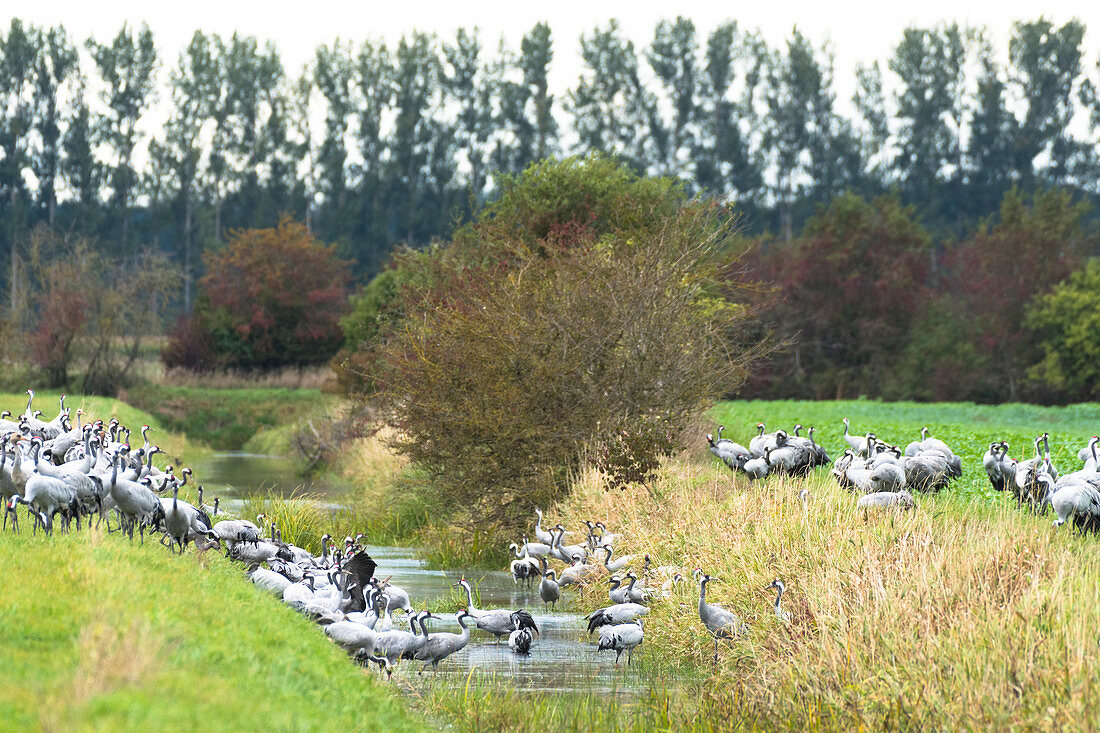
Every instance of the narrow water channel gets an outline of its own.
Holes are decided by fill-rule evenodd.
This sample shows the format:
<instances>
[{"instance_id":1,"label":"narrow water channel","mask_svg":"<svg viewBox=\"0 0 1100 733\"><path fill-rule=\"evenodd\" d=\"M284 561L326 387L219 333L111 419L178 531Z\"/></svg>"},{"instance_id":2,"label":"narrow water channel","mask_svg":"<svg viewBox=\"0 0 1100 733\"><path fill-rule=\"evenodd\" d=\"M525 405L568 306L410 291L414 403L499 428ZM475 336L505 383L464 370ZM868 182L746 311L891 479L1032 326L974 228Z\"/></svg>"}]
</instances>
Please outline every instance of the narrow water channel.
<instances>
[{"instance_id":1,"label":"narrow water channel","mask_svg":"<svg viewBox=\"0 0 1100 733\"><path fill-rule=\"evenodd\" d=\"M514 583L510 572L481 570L464 573L427 568L413 547L369 547L368 551L378 564L375 575L405 589L417 608L462 590L453 586L463 576L476 588L475 603L480 599L480 608L525 609L531 613L540 631L528 656L513 655L504 638L499 644L487 633L473 628L469 645L440 664L436 674L415 675L420 667L404 661L395 676L403 683L418 689L440 684L466 685L471 673L500 675L512 689L544 693L577 693L628 696L641 692L644 682L626 666L626 657L617 668L613 651L597 653L595 640L588 637L583 616L569 608L574 591L564 590L555 610L544 609L535 583L528 589ZM223 505L231 509L247 498L256 494L288 496L306 491L317 496L322 503L336 508L348 489L330 480L303 483L290 459L244 453L216 453L193 467L196 480L206 487L207 502L220 495ZM441 620L430 622L432 631L460 631L453 613L446 613ZM400 613L394 618L397 624L406 623Z\"/></svg>"}]
</instances>

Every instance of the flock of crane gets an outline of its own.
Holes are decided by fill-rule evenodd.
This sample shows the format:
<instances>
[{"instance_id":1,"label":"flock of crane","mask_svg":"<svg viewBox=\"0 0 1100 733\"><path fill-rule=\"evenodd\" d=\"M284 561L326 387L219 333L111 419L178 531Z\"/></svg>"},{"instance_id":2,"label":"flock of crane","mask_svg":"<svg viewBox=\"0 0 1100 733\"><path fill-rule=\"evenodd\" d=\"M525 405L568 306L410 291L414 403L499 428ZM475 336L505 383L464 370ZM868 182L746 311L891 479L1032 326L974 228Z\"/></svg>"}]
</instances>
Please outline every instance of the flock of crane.
<instances>
[{"instance_id":1,"label":"flock of crane","mask_svg":"<svg viewBox=\"0 0 1100 733\"><path fill-rule=\"evenodd\" d=\"M116 420L83 423L80 409L74 426L62 395L58 415L47 423L33 407L34 391L29 389L26 411L15 420L8 411L0 414L0 492L5 508L4 524L18 530L18 506L24 505L35 528L51 534L57 521L66 530L85 521L130 536L157 533L165 546L182 554L191 541L203 551L224 545L227 556L247 564L250 580L322 626L326 635L358 659L376 663L389 674L402 659L423 662L420 673L468 645L472 627L507 642L516 654L529 654L540 629L525 609L478 609L466 579L454 584L466 594L466 606L455 614L461 633L429 632L429 622L440 617L414 606L407 591L375 576L376 564L361 544L362 535L346 538L341 547L327 534L322 538L320 556L283 541L277 525L219 516L216 498L212 513L203 502L201 487L197 506L178 498L192 472L156 468L152 460L160 450L149 441L149 426L142 426L143 446L133 451L129 431ZM534 585L544 606L556 606L564 588L587 586L608 578L610 604L586 616L589 634L598 633L597 651L614 650L616 665L625 651L628 665L644 637L644 620L651 602L668 597L685 578L685 568L653 565L649 556L619 555L615 549L623 535L610 533L602 522L585 522L582 544L566 544L567 530L561 523L544 529L542 510L537 510L532 539L509 546L515 557L509 569L516 584ZM861 495L857 504L866 509L915 506L911 491L940 491L962 475L962 461L947 444L927 434L903 448L880 439L874 432L852 436L845 418L843 437L849 446L834 463L815 439L815 429L767 432L762 422L747 448L721 436L706 436L711 452L729 468L755 480L771 475L804 475L827 464L839 485ZM1057 514L1056 526L1069 522L1079 530L1100 530L1100 437L1095 437L1078 453L1085 466L1061 476L1051 461L1049 434L1034 440L1035 456L1022 461L1009 458L1007 441L992 441L982 463L995 489L1013 491L1019 505L1039 514L1051 505ZM715 578L696 567L691 575L698 583L700 621L714 637L716 659L720 640L748 633L748 626L733 612L706 602L707 584ZM791 620L781 605L786 586L778 578L769 587L776 591L774 614L784 624ZM397 610L406 614L400 624L393 618Z\"/></svg>"},{"instance_id":2,"label":"flock of crane","mask_svg":"<svg viewBox=\"0 0 1100 733\"><path fill-rule=\"evenodd\" d=\"M922 428L919 440L908 443L904 449L879 438L873 431L862 435L851 435L849 418L843 418L843 438L849 446L832 465L831 473L839 485L861 495L856 506L866 509L895 507L908 510L917 504L911 492L938 492L962 476L962 460L946 442L930 436L928 427ZM1012 490L1018 506L1040 515L1050 506L1056 514L1055 527L1069 522L1079 531L1100 531L1100 462L1097 450L1100 438L1095 436L1077 453L1083 467L1061 476L1051 460L1050 435L1045 433L1033 439L1034 457L1019 460L1009 457L1007 440L991 441L983 458L983 466L995 491ZM764 423L757 423L757 434L746 447L722 437L723 426L719 426L717 437L707 434L710 451L731 470L745 474L751 481L771 475L805 475L816 467L831 463L826 451L814 441L815 428L808 429L808 437L800 437L801 424L794 427L793 434L780 430L766 434ZM804 501L809 490L803 488L801 496Z\"/></svg>"}]
</instances>

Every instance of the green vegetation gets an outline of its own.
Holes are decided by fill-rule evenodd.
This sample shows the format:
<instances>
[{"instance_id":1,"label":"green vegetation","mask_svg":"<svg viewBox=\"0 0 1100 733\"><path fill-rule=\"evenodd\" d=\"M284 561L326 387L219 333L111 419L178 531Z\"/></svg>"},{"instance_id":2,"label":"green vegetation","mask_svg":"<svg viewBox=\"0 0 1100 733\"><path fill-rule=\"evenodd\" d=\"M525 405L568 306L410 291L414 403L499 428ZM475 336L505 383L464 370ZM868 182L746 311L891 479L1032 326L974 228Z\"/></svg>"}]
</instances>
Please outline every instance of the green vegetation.
<instances>
[{"instance_id":1,"label":"green vegetation","mask_svg":"<svg viewBox=\"0 0 1100 733\"><path fill-rule=\"evenodd\" d=\"M1033 438L1044 432L1050 432L1053 462L1059 466L1077 468L1077 453L1100 428L1100 404L1081 404L1062 407L1045 407L1025 404L977 405L970 403L936 403L884 402L864 400L815 402L790 400L786 401L738 401L721 403L711 412L715 422L704 428L712 432L716 423L725 424L724 436L746 445L754 433L757 422L765 422L769 431L780 429L791 430L796 423L818 427L817 441L826 446L833 459L849 447L842 437L842 418L849 417L853 436L874 432L882 439L902 447L919 438L921 427L929 426L931 435L947 442L963 458L964 476L949 489L949 495L970 498L991 497L995 494L982 467L982 457L994 439L1004 439L1010 443L1010 454L1018 458L1034 457Z\"/></svg>"},{"instance_id":2,"label":"green vegetation","mask_svg":"<svg viewBox=\"0 0 1100 733\"><path fill-rule=\"evenodd\" d=\"M428 477L433 500L470 525L515 527L532 503L546 505L562 495L572 475L590 460L615 482L644 481L671 451L691 418L726 386L738 384L757 349L740 338L749 315L738 288L721 285L723 271L736 265L729 211L711 203L691 199L676 179L640 177L619 161L596 156L543 162L503 181L501 195L445 243L427 251L405 251L396 262L405 272L387 309L401 318L384 319L371 307L357 312L365 322L344 322L350 336L380 328L372 342L356 345L380 389L374 401L385 424L393 428L392 445Z\"/></svg>"},{"instance_id":3,"label":"green vegetation","mask_svg":"<svg viewBox=\"0 0 1100 733\"><path fill-rule=\"evenodd\" d=\"M235 450L247 447L261 448L255 452L270 452L284 455L290 453L290 431L310 420L322 418L336 408L338 400L313 389L261 388L247 389L241 388L227 389L196 387L176 387L147 383L128 390L122 398L153 414L166 428L185 434L191 439L222 450ZM261 433L275 428L275 436L257 437ZM257 440L255 446L249 446L251 440Z\"/></svg>"},{"instance_id":4,"label":"green vegetation","mask_svg":"<svg viewBox=\"0 0 1100 733\"><path fill-rule=\"evenodd\" d=\"M137 440L140 448L140 426L147 424L161 432L151 433L151 439L160 446L166 454L161 462L177 463L190 462L209 451L211 445L200 437L176 434L171 426L157 415L118 399L108 397L69 395L66 399L66 406L72 409L70 418L75 426L78 408L84 411L84 424L100 418L106 423L113 417L132 430L131 440ZM33 409L41 409L45 420L52 420L58 413L60 391L36 391ZM16 393L0 393L0 406L16 415L22 414L26 406L27 395Z\"/></svg>"},{"instance_id":5,"label":"green vegetation","mask_svg":"<svg viewBox=\"0 0 1100 733\"><path fill-rule=\"evenodd\" d=\"M0 727L16 730L129 730L163 726L176 730L265 728L275 730L362 729L365 721L388 730L424 730L425 722L409 717L392 691L371 671L360 670L312 623L242 579L240 567L213 552L174 557L153 541L143 546L93 530L52 536L0 533L0 550L10 582L0 598L0 659L0 684L12 693L0 699Z\"/></svg>"}]
</instances>

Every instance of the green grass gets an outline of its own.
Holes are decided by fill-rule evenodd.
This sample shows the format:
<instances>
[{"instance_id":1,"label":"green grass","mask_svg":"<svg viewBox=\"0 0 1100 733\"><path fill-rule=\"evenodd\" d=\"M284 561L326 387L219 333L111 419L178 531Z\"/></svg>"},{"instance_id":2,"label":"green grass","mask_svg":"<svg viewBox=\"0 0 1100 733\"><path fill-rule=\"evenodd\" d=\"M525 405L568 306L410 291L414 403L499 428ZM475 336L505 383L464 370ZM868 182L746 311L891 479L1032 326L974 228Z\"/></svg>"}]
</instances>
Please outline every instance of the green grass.
<instances>
[{"instance_id":1,"label":"green grass","mask_svg":"<svg viewBox=\"0 0 1100 733\"><path fill-rule=\"evenodd\" d=\"M1100 404L1082 404L1063 407L1044 407L1024 404L980 405L969 403L934 403L884 402L861 400L820 402L791 401L736 401L719 403L712 412L714 423L706 428L713 432L719 422L727 427L722 435L745 445L754 434L756 422L766 422L768 432L781 428L790 431L796 423L818 426L816 440L827 448L831 458L837 458L848 446L842 436L842 418L849 417L853 434L860 435L873 431L882 439L903 447L920 437L920 429L925 425L931 429L930 435L945 441L963 460L965 476L949 490L955 496L992 498L995 494L982 468L982 458L991 441L1004 439L1010 443L1010 455L1018 459L1034 457L1032 441L1039 433L1050 432L1053 463L1064 471L1080 468L1077 453L1100 428ZM699 455L706 450L705 440L700 436Z\"/></svg>"},{"instance_id":2,"label":"green grass","mask_svg":"<svg viewBox=\"0 0 1100 733\"><path fill-rule=\"evenodd\" d=\"M84 424L96 419L102 419L105 424L112 418L116 418L125 426L133 430L130 439L135 448L140 447L142 442L140 431L141 426L147 424L156 429L150 435L150 440L162 448L164 454L155 458L157 465L189 463L210 452L209 444L173 431L166 422L155 415L114 398L94 396L68 395L65 405L71 409L70 421L76 426L77 408L84 411ZM43 419L50 422L58 413L60 391L36 392L33 407L43 411ZM13 393L0 393L0 409L7 409L17 416L22 414L26 407L27 396Z\"/></svg>"},{"instance_id":3,"label":"green grass","mask_svg":"<svg viewBox=\"0 0 1100 733\"><path fill-rule=\"evenodd\" d=\"M192 439L223 450L239 450L255 440L261 432L297 424L330 413L339 402L339 398L323 394L316 389L258 388L224 388L173 386L146 383L128 390L123 398L156 416L163 425ZM284 431L279 438L258 448L287 447L287 437Z\"/></svg>"},{"instance_id":4,"label":"green grass","mask_svg":"<svg viewBox=\"0 0 1100 733\"><path fill-rule=\"evenodd\" d=\"M0 687L9 692L0 698L0 729L11 730L342 730L425 730L425 724L411 715L375 672L358 669L314 624L248 583L239 568L216 553L172 555L154 540L142 546L114 535L85 531L49 536L0 533L0 552L9 581L0 597Z\"/></svg>"}]
</instances>

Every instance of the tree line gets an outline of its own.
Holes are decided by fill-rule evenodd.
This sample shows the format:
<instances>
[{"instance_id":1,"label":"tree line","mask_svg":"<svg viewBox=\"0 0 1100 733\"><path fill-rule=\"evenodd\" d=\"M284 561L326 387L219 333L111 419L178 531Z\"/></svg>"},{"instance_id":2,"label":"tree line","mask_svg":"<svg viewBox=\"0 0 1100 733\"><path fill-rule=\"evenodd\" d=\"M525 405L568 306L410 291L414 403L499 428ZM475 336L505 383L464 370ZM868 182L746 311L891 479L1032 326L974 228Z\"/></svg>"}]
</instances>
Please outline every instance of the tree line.
<instances>
[{"instance_id":1,"label":"tree line","mask_svg":"<svg viewBox=\"0 0 1100 733\"><path fill-rule=\"evenodd\" d=\"M988 30L951 23L906 29L888 59L859 64L851 106L837 102L831 51L796 29L778 48L734 20L706 30L682 17L657 23L651 41L637 47L612 20L580 38L581 75L568 90L551 90L548 81L555 41L546 23L495 47L473 30L459 30L450 39L415 31L390 44L375 40L322 44L302 71L286 69L275 46L250 36L197 33L176 59L162 56L149 29L124 26L113 39L76 41L61 27L39 28L15 19L0 37L0 227L9 304L15 311L30 284L21 275L30 231L42 224L92 240L117 257L151 246L170 255L183 267L180 301L189 310L203 250L219 247L233 228L273 227L284 213L304 222L312 234L336 245L363 278L378 272L396 244L424 244L466 219L498 189L499 178L550 156L596 152L617 156L639 173L677 177L691 190L736 202L749 233L770 231L789 242L815 210L847 190L868 197L895 190L937 238L966 232L997 208L1007 189L1057 185L1096 195L1100 110L1095 61L1083 47L1085 26L1075 19L1059 25L1045 18L1014 23L1007 50L994 48Z\"/></svg>"}]
</instances>

